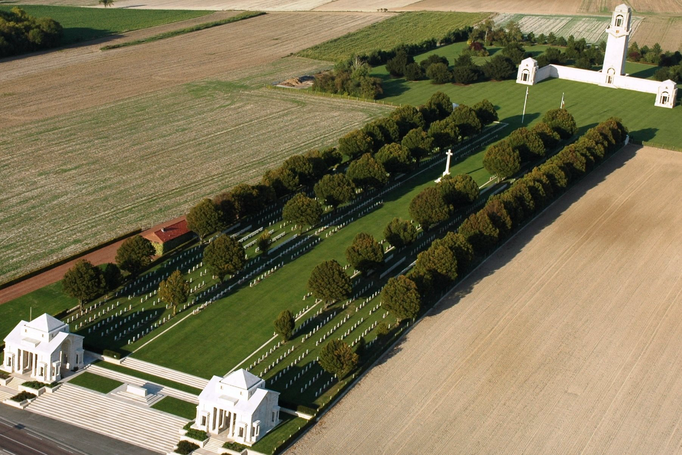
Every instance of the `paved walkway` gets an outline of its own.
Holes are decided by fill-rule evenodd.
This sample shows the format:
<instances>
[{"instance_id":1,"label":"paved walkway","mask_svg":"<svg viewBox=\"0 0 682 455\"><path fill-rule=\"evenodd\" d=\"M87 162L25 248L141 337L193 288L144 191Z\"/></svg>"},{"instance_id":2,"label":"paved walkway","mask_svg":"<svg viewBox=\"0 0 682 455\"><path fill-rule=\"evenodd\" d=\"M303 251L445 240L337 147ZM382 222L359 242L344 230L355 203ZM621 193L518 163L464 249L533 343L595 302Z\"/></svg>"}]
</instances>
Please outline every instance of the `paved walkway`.
<instances>
[{"instance_id":1,"label":"paved walkway","mask_svg":"<svg viewBox=\"0 0 682 455\"><path fill-rule=\"evenodd\" d=\"M139 386L143 386L151 382L129 375L111 370L95 365L91 365L86 368L88 372L101 376L110 378L121 382ZM159 384L158 393L192 403L198 404L198 396L187 392L164 386Z\"/></svg>"},{"instance_id":2,"label":"paved walkway","mask_svg":"<svg viewBox=\"0 0 682 455\"><path fill-rule=\"evenodd\" d=\"M129 357L126 357L121 363L122 366L139 371L187 385L195 388L202 389L210 382L206 379L154 364Z\"/></svg>"},{"instance_id":3,"label":"paved walkway","mask_svg":"<svg viewBox=\"0 0 682 455\"><path fill-rule=\"evenodd\" d=\"M167 453L173 450L179 438L179 431L188 421L159 411L142 407L113 398L106 395L73 385L67 382L54 394L44 394L28 406L26 409L37 414L43 415L111 437L159 453Z\"/></svg>"}]
</instances>

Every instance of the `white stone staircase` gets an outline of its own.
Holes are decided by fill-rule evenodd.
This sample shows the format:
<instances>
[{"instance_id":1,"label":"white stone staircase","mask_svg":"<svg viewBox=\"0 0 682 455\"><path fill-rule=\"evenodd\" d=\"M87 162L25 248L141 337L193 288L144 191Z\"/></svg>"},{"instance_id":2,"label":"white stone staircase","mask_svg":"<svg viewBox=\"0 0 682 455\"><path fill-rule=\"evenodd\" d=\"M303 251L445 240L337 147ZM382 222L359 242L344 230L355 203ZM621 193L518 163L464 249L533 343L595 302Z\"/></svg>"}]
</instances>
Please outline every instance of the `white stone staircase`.
<instances>
[{"instance_id":1,"label":"white stone staircase","mask_svg":"<svg viewBox=\"0 0 682 455\"><path fill-rule=\"evenodd\" d=\"M104 368L97 365L89 365L85 370L89 372L101 376L110 378L121 382L141 386L150 382L127 374L126 374ZM160 385L160 389L153 393L158 393L192 403L198 404L198 396L187 392Z\"/></svg>"},{"instance_id":2,"label":"white stone staircase","mask_svg":"<svg viewBox=\"0 0 682 455\"><path fill-rule=\"evenodd\" d=\"M96 432L159 453L167 453L173 450L179 438L179 430L186 424L187 420L162 412L119 400L103 394L67 383L62 385L58 391L52 394L44 394L28 406L26 410L39 414Z\"/></svg>"},{"instance_id":3,"label":"white stone staircase","mask_svg":"<svg viewBox=\"0 0 682 455\"><path fill-rule=\"evenodd\" d=\"M206 379L154 364L129 357L124 358L120 364L125 367L143 372L170 380L190 386L198 389L202 389L210 382Z\"/></svg>"}]
</instances>

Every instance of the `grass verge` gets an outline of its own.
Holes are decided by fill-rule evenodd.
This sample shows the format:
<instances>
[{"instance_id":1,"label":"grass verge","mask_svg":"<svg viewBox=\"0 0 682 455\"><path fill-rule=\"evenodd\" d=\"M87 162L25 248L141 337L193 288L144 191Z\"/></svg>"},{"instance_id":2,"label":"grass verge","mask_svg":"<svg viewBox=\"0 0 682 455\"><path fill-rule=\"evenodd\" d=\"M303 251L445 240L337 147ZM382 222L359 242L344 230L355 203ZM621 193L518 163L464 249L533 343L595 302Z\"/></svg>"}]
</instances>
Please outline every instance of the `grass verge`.
<instances>
[{"instance_id":1,"label":"grass verge","mask_svg":"<svg viewBox=\"0 0 682 455\"><path fill-rule=\"evenodd\" d=\"M169 396L167 396L150 407L171 414L190 420L196 416L196 405L192 403Z\"/></svg>"},{"instance_id":2,"label":"grass verge","mask_svg":"<svg viewBox=\"0 0 682 455\"><path fill-rule=\"evenodd\" d=\"M98 362L97 365L104 368L121 373L127 374L150 382L169 387L189 393L197 395L201 392L201 390L187 385L149 374L136 370L124 367L124 366L108 362Z\"/></svg>"},{"instance_id":3,"label":"grass verge","mask_svg":"<svg viewBox=\"0 0 682 455\"><path fill-rule=\"evenodd\" d=\"M188 27L159 34L143 39L134 40L112 45L103 46L100 50L104 51L156 41L173 37L210 28L258 16L265 14L264 12L252 11L248 11L232 17L217 21L209 22L190 27Z\"/></svg>"},{"instance_id":4,"label":"grass verge","mask_svg":"<svg viewBox=\"0 0 682 455\"><path fill-rule=\"evenodd\" d=\"M105 394L110 392L123 384L123 383L115 380L90 373L84 372L69 381L69 383L100 392Z\"/></svg>"}]
</instances>

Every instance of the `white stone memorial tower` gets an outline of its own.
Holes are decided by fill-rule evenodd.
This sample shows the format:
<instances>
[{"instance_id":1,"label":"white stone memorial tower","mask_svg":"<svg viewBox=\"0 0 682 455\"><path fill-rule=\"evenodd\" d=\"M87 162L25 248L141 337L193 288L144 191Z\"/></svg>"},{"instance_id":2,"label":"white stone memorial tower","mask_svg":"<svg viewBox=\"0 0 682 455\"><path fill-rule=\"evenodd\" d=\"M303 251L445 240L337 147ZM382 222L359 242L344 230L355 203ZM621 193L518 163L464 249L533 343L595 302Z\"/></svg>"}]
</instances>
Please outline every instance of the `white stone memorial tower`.
<instances>
[{"instance_id":1,"label":"white stone memorial tower","mask_svg":"<svg viewBox=\"0 0 682 455\"><path fill-rule=\"evenodd\" d=\"M627 54L629 37L631 30L631 8L624 4L621 4L615 8L610 25L605 29L608 35L602 72L604 76L604 83L611 86L615 81L615 77L624 75L625 63Z\"/></svg>"}]
</instances>

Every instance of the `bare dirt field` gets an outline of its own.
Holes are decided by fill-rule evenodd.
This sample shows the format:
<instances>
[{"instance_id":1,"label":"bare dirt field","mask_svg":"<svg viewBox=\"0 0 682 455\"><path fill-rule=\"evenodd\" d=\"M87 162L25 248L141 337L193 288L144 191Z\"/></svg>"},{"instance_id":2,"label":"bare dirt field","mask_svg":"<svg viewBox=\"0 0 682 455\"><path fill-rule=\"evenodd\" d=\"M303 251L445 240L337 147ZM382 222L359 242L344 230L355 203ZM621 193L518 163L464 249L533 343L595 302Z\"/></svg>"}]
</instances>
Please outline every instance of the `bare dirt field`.
<instances>
[{"instance_id":1,"label":"bare dirt field","mask_svg":"<svg viewBox=\"0 0 682 455\"><path fill-rule=\"evenodd\" d=\"M678 51L682 51L682 16L646 16L637 31L631 39L635 41L641 46L646 44L650 46L658 42L661 46L663 50Z\"/></svg>"},{"instance_id":2,"label":"bare dirt field","mask_svg":"<svg viewBox=\"0 0 682 455\"><path fill-rule=\"evenodd\" d=\"M382 363L373 368L321 421L289 450L288 454L413 454L417 453L556 454L594 453L619 455L679 453L682 442L682 377L679 373L682 363L682 241L678 233L682 217L675 201L682 178L682 153L629 146L580 183L481 266L419 323Z\"/></svg>"},{"instance_id":3,"label":"bare dirt field","mask_svg":"<svg viewBox=\"0 0 682 455\"><path fill-rule=\"evenodd\" d=\"M489 12L518 13L545 14L609 13L613 11L616 5L623 4L622 0L499 0L487 2L481 2L477 0L421 0L398 10L411 11L427 10L434 11ZM638 13L682 13L682 0L634 0L627 3Z\"/></svg>"},{"instance_id":4,"label":"bare dirt field","mask_svg":"<svg viewBox=\"0 0 682 455\"><path fill-rule=\"evenodd\" d=\"M266 15L151 43L108 51L100 51L101 44L74 48L4 61L0 79L0 130L11 126L104 104L198 80L243 72L268 63L310 46L361 28L390 16L382 14L342 13L271 13Z\"/></svg>"},{"instance_id":5,"label":"bare dirt field","mask_svg":"<svg viewBox=\"0 0 682 455\"><path fill-rule=\"evenodd\" d=\"M407 6L415 2L412 0L334 0L315 8L315 11L376 11L379 9L385 9L392 10Z\"/></svg>"}]
</instances>

